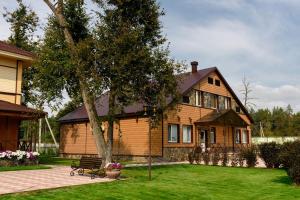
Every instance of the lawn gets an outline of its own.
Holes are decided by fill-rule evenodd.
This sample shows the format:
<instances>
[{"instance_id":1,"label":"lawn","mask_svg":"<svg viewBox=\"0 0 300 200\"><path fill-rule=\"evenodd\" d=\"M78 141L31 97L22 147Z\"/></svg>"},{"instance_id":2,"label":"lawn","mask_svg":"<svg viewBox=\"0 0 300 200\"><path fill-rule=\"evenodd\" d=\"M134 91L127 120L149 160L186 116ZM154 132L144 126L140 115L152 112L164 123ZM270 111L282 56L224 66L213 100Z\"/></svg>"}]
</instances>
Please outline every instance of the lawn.
<instances>
[{"instance_id":1,"label":"lawn","mask_svg":"<svg viewBox=\"0 0 300 200\"><path fill-rule=\"evenodd\" d=\"M5 167L0 167L0 172L5 171L11 171L26 170L30 170L45 169L50 169L50 167L46 166L38 165L35 165L31 166L21 166Z\"/></svg>"},{"instance_id":2,"label":"lawn","mask_svg":"<svg viewBox=\"0 0 300 200\"><path fill-rule=\"evenodd\" d=\"M264 199L281 200L286 199L290 200L295 199L300 199L300 187L292 185L284 170L272 169L274 170L266 169L229 168L220 167L188 165L175 165L173 166L166 166L154 167L153 172L153 179L150 183L147 178L147 168L144 167L123 169L123 173L127 178L126 180L116 181L108 183L103 183L70 187L57 189L2 196L2 199L8 200L13 199L26 199L30 200L43 199L83 199L88 200L97 199L202 199L215 199L217 200L228 199L232 200L237 199Z\"/></svg>"},{"instance_id":3,"label":"lawn","mask_svg":"<svg viewBox=\"0 0 300 200\"><path fill-rule=\"evenodd\" d=\"M79 161L76 159L72 159L57 157L50 156L46 156L42 155L39 159L39 163L45 165L60 165L71 166L72 162L75 161Z\"/></svg>"}]
</instances>

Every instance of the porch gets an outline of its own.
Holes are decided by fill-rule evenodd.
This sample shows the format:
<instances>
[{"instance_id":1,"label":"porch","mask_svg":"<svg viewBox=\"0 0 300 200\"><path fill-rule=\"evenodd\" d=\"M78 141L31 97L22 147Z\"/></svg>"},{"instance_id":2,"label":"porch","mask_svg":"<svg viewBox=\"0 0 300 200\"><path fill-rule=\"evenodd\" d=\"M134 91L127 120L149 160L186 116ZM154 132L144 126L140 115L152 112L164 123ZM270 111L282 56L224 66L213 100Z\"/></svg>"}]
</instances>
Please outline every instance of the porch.
<instances>
[{"instance_id":1,"label":"porch","mask_svg":"<svg viewBox=\"0 0 300 200\"><path fill-rule=\"evenodd\" d=\"M198 120L194 123L196 128L196 146L200 146L204 150L206 151L210 149L222 149L226 148L228 152L233 152L238 150L242 148L248 148L251 144L251 136L249 126L249 124L237 114L234 110L230 109L230 110L219 111L215 111L205 116Z\"/></svg>"},{"instance_id":2,"label":"porch","mask_svg":"<svg viewBox=\"0 0 300 200\"><path fill-rule=\"evenodd\" d=\"M29 108L25 106L15 104L0 100L0 151L10 150L13 151L20 149L20 145L25 145L25 143L20 143L20 125L23 120L37 120L40 118L45 117L46 113L44 112ZM27 142L26 141L27 150L32 150L32 145L31 145Z\"/></svg>"}]
</instances>

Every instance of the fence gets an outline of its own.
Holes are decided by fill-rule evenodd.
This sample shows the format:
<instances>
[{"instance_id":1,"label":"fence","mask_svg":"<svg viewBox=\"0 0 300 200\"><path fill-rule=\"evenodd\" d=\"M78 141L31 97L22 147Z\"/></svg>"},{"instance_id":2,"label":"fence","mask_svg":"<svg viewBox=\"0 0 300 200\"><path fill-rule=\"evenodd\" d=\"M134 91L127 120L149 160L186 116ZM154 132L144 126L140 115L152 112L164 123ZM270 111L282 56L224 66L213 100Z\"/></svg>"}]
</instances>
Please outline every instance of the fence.
<instances>
[{"instance_id":1,"label":"fence","mask_svg":"<svg viewBox=\"0 0 300 200\"><path fill-rule=\"evenodd\" d=\"M281 144L285 142L292 142L298 140L300 140L300 137L252 137L252 144L259 144L269 142L275 142Z\"/></svg>"}]
</instances>

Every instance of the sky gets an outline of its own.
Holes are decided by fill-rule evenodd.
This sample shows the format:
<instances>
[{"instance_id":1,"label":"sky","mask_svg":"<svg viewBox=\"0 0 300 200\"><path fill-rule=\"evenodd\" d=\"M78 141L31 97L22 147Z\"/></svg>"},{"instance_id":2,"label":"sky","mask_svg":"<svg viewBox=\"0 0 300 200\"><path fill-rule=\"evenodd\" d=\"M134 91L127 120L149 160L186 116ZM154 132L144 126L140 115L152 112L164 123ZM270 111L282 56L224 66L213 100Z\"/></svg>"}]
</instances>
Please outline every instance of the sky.
<instances>
[{"instance_id":1,"label":"sky","mask_svg":"<svg viewBox=\"0 0 300 200\"><path fill-rule=\"evenodd\" d=\"M255 98L252 102L256 104L256 109L263 108L272 108L276 106L286 107L289 103L296 112L300 111L300 71L300 0L295 0L183 0L158 0L166 15L161 18L163 26L163 32L170 43L171 58L189 63L195 60L199 62L199 68L203 68L215 66L219 69L241 100L242 79L245 75L252 87L251 97ZM42 28L46 23L46 19L50 11L42 0L23 0L35 10L40 18L41 29L37 32L42 36ZM9 26L1 15L0 20L0 40L6 40L10 34ZM15 0L0 0L0 15L4 12L3 6L10 10L17 6ZM87 0L87 7L92 10L93 4Z\"/></svg>"}]
</instances>

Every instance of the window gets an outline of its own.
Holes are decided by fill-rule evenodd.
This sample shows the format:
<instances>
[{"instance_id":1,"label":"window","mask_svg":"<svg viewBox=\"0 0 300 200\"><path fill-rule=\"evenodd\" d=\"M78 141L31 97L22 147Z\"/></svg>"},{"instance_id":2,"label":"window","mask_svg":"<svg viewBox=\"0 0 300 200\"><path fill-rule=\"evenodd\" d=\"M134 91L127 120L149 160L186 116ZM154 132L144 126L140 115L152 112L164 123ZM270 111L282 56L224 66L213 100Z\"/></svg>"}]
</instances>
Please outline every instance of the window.
<instances>
[{"instance_id":1,"label":"window","mask_svg":"<svg viewBox=\"0 0 300 200\"><path fill-rule=\"evenodd\" d=\"M211 144L215 144L216 142L216 128L214 127L213 126L210 130L210 142Z\"/></svg>"},{"instance_id":2,"label":"window","mask_svg":"<svg viewBox=\"0 0 300 200\"><path fill-rule=\"evenodd\" d=\"M183 96L183 100L182 98L183 103L185 103L189 104L190 102L190 100L189 96Z\"/></svg>"},{"instance_id":3,"label":"window","mask_svg":"<svg viewBox=\"0 0 300 200\"><path fill-rule=\"evenodd\" d=\"M209 108L216 108L216 95L209 93L205 92L203 93L204 99L204 107Z\"/></svg>"},{"instance_id":4,"label":"window","mask_svg":"<svg viewBox=\"0 0 300 200\"><path fill-rule=\"evenodd\" d=\"M179 125L177 124L169 124L168 127L168 142L171 143L178 143L179 141Z\"/></svg>"},{"instance_id":5,"label":"window","mask_svg":"<svg viewBox=\"0 0 300 200\"><path fill-rule=\"evenodd\" d=\"M221 110L228 109L230 106L230 99L227 97L222 96L218 96L218 109Z\"/></svg>"},{"instance_id":6,"label":"window","mask_svg":"<svg viewBox=\"0 0 300 200\"><path fill-rule=\"evenodd\" d=\"M192 127L194 126L188 125L184 125L182 126L183 132L183 143L191 143L192 141Z\"/></svg>"},{"instance_id":7,"label":"window","mask_svg":"<svg viewBox=\"0 0 300 200\"><path fill-rule=\"evenodd\" d=\"M216 86L220 86L221 85L220 80L215 80L215 84Z\"/></svg>"},{"instance_id":8,"label":"window","mask_svg":"<svg viewBox=\"0 0 300 200\"><path fill-rule=\"evenodd\" d=\"M242 134L242 143L245 144L249 143L248 138L248 130L244 129L243 129Z\"/></svg>"},{"instance_id":9,"label":"window","mask_svg":"<svg viewBox=\"0 0 300 200\"><path fill-rule=\"evenodd\" d=\"M241 142L241 130L240 129L236 129L235 134L235 142L236 144L240 144Z\"/></svg>"},{"instance_id":10,"label":"window","mask_svg":"<svg viewBox=\"0 0 300 200\"><path fill-rule=\"evenodd\" d=\"M201 95L201 91L196 90L195 93L195 105L197 106L201 106L201 102L202 100Z\"/></svg>"},{"instance_id":11,"label":"window","mask_svg":"<svg viewBox=\"0 0 300 200\"><path fill-rule=\"evenodd\" d=\"M239 113L240 113L240 107L237 106L236 108L236 112Z\"/></svg>"},{"instance_id":12,"label":"window","mask_svg":"<svg viewBox=\"0 0 300 200\"><path fill-rule=\"evenodd\" d=\"M208 78L208 82L209 84L213 84L214 80L213 82L213 78L209 77Z\"/></svg>"}]
</instances>

